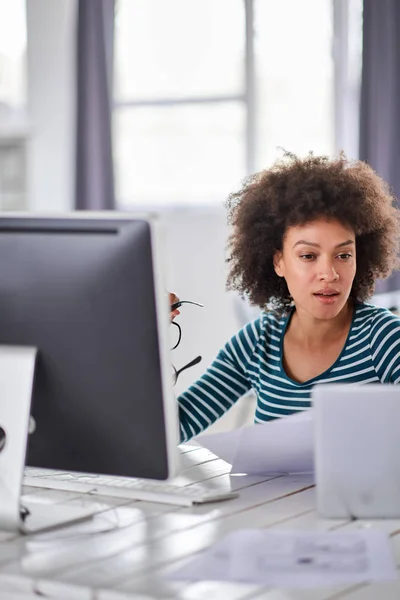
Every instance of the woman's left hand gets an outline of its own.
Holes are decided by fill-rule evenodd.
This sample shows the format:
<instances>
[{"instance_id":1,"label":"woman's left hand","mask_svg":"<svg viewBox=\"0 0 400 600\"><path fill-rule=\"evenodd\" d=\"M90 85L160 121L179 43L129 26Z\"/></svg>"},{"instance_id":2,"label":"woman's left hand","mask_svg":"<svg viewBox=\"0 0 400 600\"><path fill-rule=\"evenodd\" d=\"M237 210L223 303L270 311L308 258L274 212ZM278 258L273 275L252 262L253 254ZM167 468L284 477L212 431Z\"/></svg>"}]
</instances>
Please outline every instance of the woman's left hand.
<instances>
[{"instance_id":1,"label":"woman's left hand","mask_svg":"<svg viewBox=\"0 0 400 600\"><path fill-rule=\"evenodd\" d=\"M173 293L169 293L169 296L170 306L175 303L179 301L179 298ZM173 310L175 311L171 311L171 320L172 320L181 313L180 312L178 309Z\"/></svg>"}]
</instances>

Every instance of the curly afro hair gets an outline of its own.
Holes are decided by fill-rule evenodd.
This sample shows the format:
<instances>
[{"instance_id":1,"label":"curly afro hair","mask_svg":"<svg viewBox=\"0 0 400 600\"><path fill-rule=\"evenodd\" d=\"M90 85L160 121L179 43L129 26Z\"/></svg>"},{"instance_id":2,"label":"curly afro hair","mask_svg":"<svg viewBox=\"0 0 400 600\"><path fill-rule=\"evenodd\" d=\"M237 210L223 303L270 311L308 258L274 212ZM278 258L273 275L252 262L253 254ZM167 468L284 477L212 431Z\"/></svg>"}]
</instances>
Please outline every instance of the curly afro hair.
<instances>
[{"instance_id":1,"label":"curly afro hair","mask_svg":"<svg viewBox=\"0 0 400 600\"><path fill-rule=\"evenodd\" d=\"M292 226L303 225L319 218L335 219L355 231L356 243L357 269L350 296L354 302L361 302L369 298L374 292L376 278L387 278L398 265L398 256L400 225L399 212L388 186L371 167L361 161L348 161L343 152L336 159L310 154L304 159L285 151L284 157L271 167L247 178L239 191L230 195L227 202L228 222L233 228L228 242L230 270L226 287L247 296L250 302L263 308L271 305L284 312L292 302L285 280L276 275L273 264L273 258L276 251L281 251L286 230Z\"/></svg>"}]
</instances>

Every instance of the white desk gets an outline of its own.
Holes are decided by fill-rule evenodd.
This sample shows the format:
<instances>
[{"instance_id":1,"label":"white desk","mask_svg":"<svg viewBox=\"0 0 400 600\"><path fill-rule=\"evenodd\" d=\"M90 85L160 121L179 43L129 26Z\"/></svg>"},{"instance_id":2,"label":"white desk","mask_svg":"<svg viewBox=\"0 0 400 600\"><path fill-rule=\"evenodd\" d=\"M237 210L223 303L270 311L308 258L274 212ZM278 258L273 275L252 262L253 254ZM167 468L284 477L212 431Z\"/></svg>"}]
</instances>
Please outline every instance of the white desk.
<instances>
[{"instance_id":1,"label":"white desk","mask_svg":"<svg viewBox=\"0 0 400 600\"><path fill-rule=\"evenodd\" d=\"M178 598L186 600L239 599L293 600L400 600L400 579L394 583L297 590L274 589L256 586L210 582L189 583L166 581L164 575L229 532L242 528L257 528L320 530L377 527L390 533L397 564L400 565L400 521L351 522L320 519L316 513L314 490L310 476L285 476L272 479L249 477L232 477L232 487L240 490L240 496L233 500L190 508L130 501L51 490L24 489L25 494L32 494L46 502L67 502L91 507L95 516L93 520L52 533L47 541L34 536L24 537L0 532L0 599L21 600L32 598L61 598L89 600L157 599ZM187 446L182 457L184 469L179 479L183 482L208 480L209 484L221 487L230 486L229 465L205 449ZM69 553L67 557L63 554L67 548Z\"/></svg>"}]
</instances>

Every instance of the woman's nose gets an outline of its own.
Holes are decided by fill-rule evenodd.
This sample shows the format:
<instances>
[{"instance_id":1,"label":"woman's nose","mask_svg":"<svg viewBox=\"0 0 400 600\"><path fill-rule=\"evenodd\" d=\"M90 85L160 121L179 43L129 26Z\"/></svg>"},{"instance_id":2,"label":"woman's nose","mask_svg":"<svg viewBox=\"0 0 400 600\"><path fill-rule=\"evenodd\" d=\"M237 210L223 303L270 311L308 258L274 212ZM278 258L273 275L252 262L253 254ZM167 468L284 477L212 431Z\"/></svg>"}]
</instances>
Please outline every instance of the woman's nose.
<instances>
[{"instance_id":1,"label":"woman's nose","mask_svg":"<svg viewBox=\"0 0 400 600\"><path fill-rule=\"evenodd\" d=\"M335 281L339 279L339 276L335 269L333 264L332 263L330 263L324 264L318 274L318 278L322 281Z\"/></svg>"}]
</instances>

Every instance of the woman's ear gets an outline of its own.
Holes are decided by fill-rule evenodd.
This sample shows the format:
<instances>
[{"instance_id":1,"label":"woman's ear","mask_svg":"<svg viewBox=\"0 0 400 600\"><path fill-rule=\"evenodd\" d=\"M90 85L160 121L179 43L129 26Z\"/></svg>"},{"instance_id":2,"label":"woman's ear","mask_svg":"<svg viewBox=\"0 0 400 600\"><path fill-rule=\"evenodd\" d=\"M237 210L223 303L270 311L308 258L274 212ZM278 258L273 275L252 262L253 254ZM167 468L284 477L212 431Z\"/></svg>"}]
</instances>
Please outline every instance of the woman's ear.
<instances>
[{"instance_id":1,"label":"woman's ear","mask_svg":"<svg viewBox=\"0 0 400 600\"><path fill-rule=\"evenodd\" d=\"M283 277L283 256L281 251L276 251L274 255L273 260L274 269L276 273L279 277Z\"/></svg>"}]
</instances>

